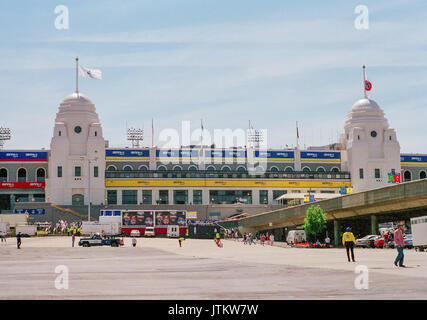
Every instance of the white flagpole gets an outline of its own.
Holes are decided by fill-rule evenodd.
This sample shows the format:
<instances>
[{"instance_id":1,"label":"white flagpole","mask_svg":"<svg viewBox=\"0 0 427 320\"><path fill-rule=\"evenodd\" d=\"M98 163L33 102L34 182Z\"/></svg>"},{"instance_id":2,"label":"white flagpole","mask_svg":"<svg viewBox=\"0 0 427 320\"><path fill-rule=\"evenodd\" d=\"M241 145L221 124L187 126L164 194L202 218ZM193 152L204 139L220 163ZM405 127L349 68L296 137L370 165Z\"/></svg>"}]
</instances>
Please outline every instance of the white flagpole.
<instances>
[{"instance_id":1,"label":"white flagpole","mask_svg":"<svg viewBox=\"0 0 427 320\"><path fill-rule=\"evenodd\" d=\"M154 147L154 120L152 117L152 147Z\"/></svg>"},{"instance_id":2,"label":"white flagpole","mask_svg":"<svg viewBox=\"0 0 427 320\"><path fill-rule=\"evenodd\" d=\"M201 143L200 141L201 145L201 149L203 149L203 129L204 131L202 120L201 118Z\"/></svg>"},{"instance_id":3,"label":"white flagpole","mask_svg":"<svg viewBox=\"0 0 427 320\"><path fill-rule=\"evenodd\" d=\"M78 57L76 57L76 91L77 95L79 94L78 87Z\"/></svg>"}]
</instances>

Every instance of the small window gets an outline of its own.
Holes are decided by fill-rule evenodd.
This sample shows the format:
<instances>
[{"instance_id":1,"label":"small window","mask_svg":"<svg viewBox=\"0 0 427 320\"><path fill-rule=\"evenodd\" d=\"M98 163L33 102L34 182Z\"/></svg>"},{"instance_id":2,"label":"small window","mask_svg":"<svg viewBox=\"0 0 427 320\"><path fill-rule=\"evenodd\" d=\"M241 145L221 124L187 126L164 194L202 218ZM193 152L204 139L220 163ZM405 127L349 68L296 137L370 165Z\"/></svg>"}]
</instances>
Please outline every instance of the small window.
<instances>
[{"instance_id":1,"label":"small window","mask_svg":"<svg viewBox=\"0 0 427 320\"><path fill-rule=\"evenodd\" d=\"M59 136L61 136L61 131L59 131Z\"/></svg>"},{"instance_id":2,"label":"small window","mask_svg":"<svg viewBox=\"0 0 427 320\"><path fill-rule=\"evenodd\" d=\"M376 168L375 171L375 178L378 179L380 178L380 169Z\"/></svg>"},{"instance_id":3,"label":"small window","mask_svg":"<svg viewBox=\"0 0 427 320\"><path fill-rule=\"evenodd\" d=\"M81 177L81 168L80 166L76 166L75 169L75 177Z\"/></svg>"},{"instance_id":4,"label":"small window","mask_svg":"<svg viewBox=\"0 0 427 320\"><path fill-rule=\"evenodd\" d=\"M361 169L360 167L359 172L360 179L364 179L364 171L362 167Z\"/></svg>"},{"instance_id":5,"label":"small window","mask_svg":"<svg viewBox=\"0 0 427 320\"><path fill-rule=\"evenodd\" d=\"M96 130L94 135L97 136L97 132Z\"/></svg>"},{"instance_id":6,"label":"small window","mask_svg":"<svg viewBox=\"0 0 427 320\"><path fill-rule=\"evenodd\" d=\"M360 140L360 135L357 136L358 140Z\"/></svg>"},{"instance_id":7,"label":"small window","mask_svg":"<svg viewBox=\"0 0 427 320\"><path fill-rule=\"evenodd\" d=\"M57 177L62 177L62 166L58 166L57 169Z\"/></svg>"},{"instance_id":8,"label":"small window","mask_svg":"<svg viewBox=\"0 0 427 320\"><path fill-rule=\"evenodd\" d=\"M98 177L99 175L99 171L98 166L95 166L94 169L94 177Z\"/></svg>"}]
</instances>

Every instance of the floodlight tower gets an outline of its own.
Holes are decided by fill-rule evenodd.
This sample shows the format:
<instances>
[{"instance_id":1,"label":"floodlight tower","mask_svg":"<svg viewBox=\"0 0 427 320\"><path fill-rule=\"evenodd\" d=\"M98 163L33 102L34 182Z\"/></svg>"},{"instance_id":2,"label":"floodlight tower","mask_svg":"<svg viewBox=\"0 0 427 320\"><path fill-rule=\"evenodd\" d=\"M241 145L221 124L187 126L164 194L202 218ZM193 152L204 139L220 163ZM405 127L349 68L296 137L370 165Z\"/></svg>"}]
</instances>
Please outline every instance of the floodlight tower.
<instances>
[{"instance_id":1,"label":"floodlight tower","mask_svg":"<svg viewBox=\"0 0 427 320\"><path fill-rule=\"evenodd\" d=\"M143 141L143 129L137 128L130 128L128 129L127 130L127 139L128 141L132 141L132 147L135 148L139 148L140 144L140 141Z\"/></svg>"},{"instance_id":2,"label":"floodlight tower","mask_svg":"<svg viewBox=\"0 0 427 320\"><path fill-rule=\"evenodd\" d=\"M11 133L10 128L8 128L0 127L0 149L2 149L4 145L4 141L12 139L11 138Z\"/></svg>"}]
</instances>

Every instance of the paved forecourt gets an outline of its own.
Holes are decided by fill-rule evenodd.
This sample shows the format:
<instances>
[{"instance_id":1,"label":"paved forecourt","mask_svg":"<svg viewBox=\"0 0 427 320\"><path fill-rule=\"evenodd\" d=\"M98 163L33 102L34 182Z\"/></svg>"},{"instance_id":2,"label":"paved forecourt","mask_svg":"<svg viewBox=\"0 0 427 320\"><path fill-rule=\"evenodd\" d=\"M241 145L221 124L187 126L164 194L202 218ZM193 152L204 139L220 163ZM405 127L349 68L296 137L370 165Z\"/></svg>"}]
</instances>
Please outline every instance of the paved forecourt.
<instances>
[{"instance_id":1,"label":"paved forecourt","mask_svg":"<svg viewBox=\"0 0 427 320\"><path fill-rule=\"evenodd\" d=\"M248 245L225 239L223 248L218 248L213 240L202 240L186 239L181 249L176 239L152 239L140 238L136 248L131 247L131 238L125 238L125 246L120 248L103 247L71 248L71 237L47 237L43 238L24 238L21 250L16 249L16 240L10 237L6 243L0 243L0 299L222 299L427 299L427 252L417 252L405 249L405 262L410 268L397 268L392 264L397 252L391 249L355 249L356 263L348 263L344 249L300 249L275 246ZM369 289L356 290L354 283L357 276L354 268L359 265L367 266L369 271ZM55 289L55 280L60 274L54 271L61 264L69 270L69 289Z\"/></svg>"}]
</instances>

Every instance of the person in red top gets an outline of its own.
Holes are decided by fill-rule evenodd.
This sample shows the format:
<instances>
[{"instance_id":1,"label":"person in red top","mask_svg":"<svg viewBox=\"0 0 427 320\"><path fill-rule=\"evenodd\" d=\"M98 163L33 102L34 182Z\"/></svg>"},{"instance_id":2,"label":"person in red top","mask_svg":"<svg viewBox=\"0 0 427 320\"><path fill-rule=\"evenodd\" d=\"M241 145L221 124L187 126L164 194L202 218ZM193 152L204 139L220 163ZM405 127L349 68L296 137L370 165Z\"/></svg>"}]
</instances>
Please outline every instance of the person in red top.
<instances>
[{"instance_id":1,"label":"person in red top","mask_svg":"<svg viewBox=\"0 0 427 320\"><path fill-rule=\"evenodd\" d=\"M395 247L397 248L398 254L394 262L395 266L403 267L407 267L403 264L404 260L404 252L403 254L404 246L404 245L403 224L399 224L397 229L396 229L394 233L394 237Z\"/></svg>"}]
</instances>

